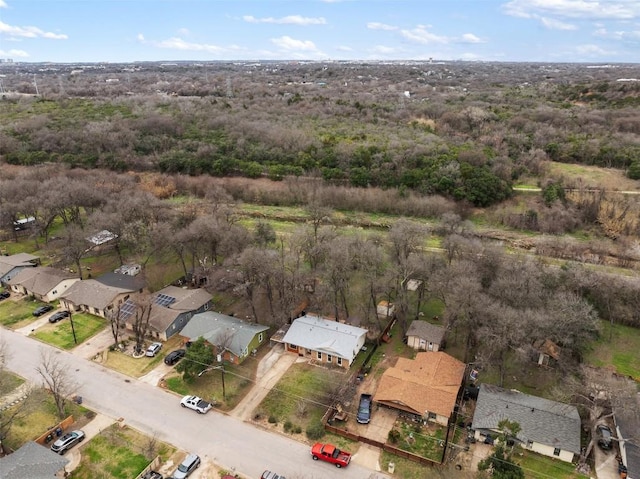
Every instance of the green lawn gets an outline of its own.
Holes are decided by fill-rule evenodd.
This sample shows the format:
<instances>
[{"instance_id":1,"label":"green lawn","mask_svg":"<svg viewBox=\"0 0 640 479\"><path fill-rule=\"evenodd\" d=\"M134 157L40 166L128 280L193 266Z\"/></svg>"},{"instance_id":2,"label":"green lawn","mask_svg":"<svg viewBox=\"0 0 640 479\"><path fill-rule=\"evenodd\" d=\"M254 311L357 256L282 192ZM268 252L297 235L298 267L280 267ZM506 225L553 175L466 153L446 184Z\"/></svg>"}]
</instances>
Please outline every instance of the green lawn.
<instances>
[{"instance_id":1,"label":"green lawn","mask_svg":"<svg viewBox=\"0 0 640 479\"><path fill-rule=\"evenodd\" d=\"M278 383L276 387L270 391L258 408L258 413L268 418L274 418L279 424L287 421L301 426L304 431L307 425L320 420L326 411L331 402L329 398L331 390L343 382L344 378L343 374L334 370L317 367L306 363L293 364Z\"/></svg>"},{"instance_id":2,"label":"green lawn","mask_svg":"<svg viewBox=\"0 0 640 479\"><path fill-rule=\"evenodd\" d=\"M223 375L221 370L208 371L190 383L185 383L179 373L172 374L167 380L167 387L171 390L182 395L192 394L214 403L219 410L231 410L243 399L253 384L253 379L257 362L254 358L248 358L241 366L230 364L224 364L224 398L222 382Z\"/></svg>"},{"instance_id":3,"label":"green lawn","mask_svg":"<svg viewBox=\"0 0 640 479\"><path fill-rule=\"evenodd\" d=\"M24 379L4 369L0 369L0 397L7 394L15 389L19 386L24 383Z\"/></svg>"},{"instance_id":4,"label":"green lawn","mask_svg":"<svg viewBox=\"0 0 640 479\"><path fill-rule=\"evenodd\" d=\"M110 350L107 353L107 359L104 365L110 368L118 371L129 376L138 378L149 372L153 369L163 360L164 354L164 350L153 358L144 356L136 358L129 354Z\"/></svg>"},{"instance_id":5,"label":"green lawn","mask_svg":"<svg viewBox=\"0 0 640 479\"><path fill-rule=\"evenodd\" d=\"M11 329L16 329L25 326L36 319L31 313L39 306L43 305L44 303L37 302L26 300L17 301L9 300L0 301L0 324Z\"/></svg>"},{"instance_id":6,"label":"green lawn","mask_svg":"<svg viewBox=\"0 0 640 479\"><path fill-rule=\"evenodd\" d=\"M577 473L573 464L558 460L529 451L517 448L513 456L514 462L518 463L522 468L527 479L545 479L549 478L560 479L583 479L588 477Z\"/></svg>"},{"instance_id":7,"label":"green lawn","mask_svg":"<svg viewBox=\"0 0 640 479\"><path fill-rule=\"evenodd\" d=\"M42 341L61 348L68 350L83 342L105 328L107 325L104 319L99 317L83 313L74 313L72 317L76 340L74 340L74 335L72 329L72 323L70 319L66 318L59 322L54 324L47 323L30 336L32 336Z\"/></svg>"},{"instance_id":8,"label":"green lawn","mask_svg":"<svg viewBox=\"0 0 640 479\"><path fill-rule=\"evenodd\" d=\"M640 329L614 324L613 328L608 321L601 321L601 331L600 338L592 344L590 350L585 356L585 361L590 364L597 367L604 367L613 366L618 374L632 377L637 380L640 380L640 361L638 361L638 352L640 349Z\"/></svg>"},{"instance_id":9,"label":"green lawn","mask_svg":"<svg viewBox=\"0 0 640 479\"><path fill-rule=\"evenodd\" d=\"M163 460L167 460L175 452L174 448L142 434L130 428L122 428L118 425L113 425L101 432L82 447L82 457L78 468L73 471L69 477L73 479L128 479L135 478L153 459L156 455L160 455Z\"/></svg>"}]
</instances>

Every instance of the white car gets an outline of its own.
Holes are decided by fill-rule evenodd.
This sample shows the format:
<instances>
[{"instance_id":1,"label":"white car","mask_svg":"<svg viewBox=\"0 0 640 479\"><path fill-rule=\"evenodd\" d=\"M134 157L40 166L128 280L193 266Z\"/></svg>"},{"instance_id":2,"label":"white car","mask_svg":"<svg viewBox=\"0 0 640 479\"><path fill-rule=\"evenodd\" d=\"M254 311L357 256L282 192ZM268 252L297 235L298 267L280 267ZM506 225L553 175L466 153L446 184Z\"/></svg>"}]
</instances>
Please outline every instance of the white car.
<instances>
[{"instance_id":1,"label":"white car","mask_svg":"<svg viewBox=\"0 0 640 479\"><path fill-rule=\"evenodd\" d=\"M180 403L182 407L192 409L196 411L200 414L204 414L208 412L212 407L213 405L197 396L188 396L184 396Z\"/></svg>"},{"instance_id":2,"label":"white car","mask_svg":"<svg viewBox=\"0 0 640 479\"><path fill-rule=\"evenodd\" d=\"M145 353L146 356L151 357L155 357L156 354L160 351L162 347L162 343L157 342L153 342L147 349Z\"/></svg>"}]
</instances>

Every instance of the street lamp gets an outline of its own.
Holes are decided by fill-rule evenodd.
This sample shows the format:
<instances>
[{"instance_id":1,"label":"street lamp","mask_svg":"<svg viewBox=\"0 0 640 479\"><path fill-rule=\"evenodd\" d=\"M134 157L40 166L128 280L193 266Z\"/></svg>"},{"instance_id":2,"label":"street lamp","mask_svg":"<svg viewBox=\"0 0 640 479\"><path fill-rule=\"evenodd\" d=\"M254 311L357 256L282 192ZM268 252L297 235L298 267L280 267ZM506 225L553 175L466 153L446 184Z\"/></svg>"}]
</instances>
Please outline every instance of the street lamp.
<instances>
[{"instance_id":1,"label":"street lamp","mask_svg":"<svg viewBox=\"0 0 640 479\"><path fill-rule=\"evenodd\" d=\"M203 370L198 373L198 377L200 377L205 373L209 371L216 370L220 370L221 372L222 386L223 400L226 401L225 382L225 374L224 365L221 365L217 366L212 366L207 368Z\"/></svg>"}]
</instances>

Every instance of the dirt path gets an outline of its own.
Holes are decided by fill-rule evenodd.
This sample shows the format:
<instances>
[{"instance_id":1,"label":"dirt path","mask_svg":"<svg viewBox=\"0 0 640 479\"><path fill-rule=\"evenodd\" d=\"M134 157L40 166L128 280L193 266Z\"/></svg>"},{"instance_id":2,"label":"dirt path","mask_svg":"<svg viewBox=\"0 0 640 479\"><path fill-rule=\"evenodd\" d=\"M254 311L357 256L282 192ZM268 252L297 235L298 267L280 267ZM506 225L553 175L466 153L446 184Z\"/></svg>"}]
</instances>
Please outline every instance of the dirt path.
<instances>
[{"instance_id":1,"label":"dirt path","mask_svg":"<svg viewBox=\"0 0 640 479\"><path fill-rule=\"evenodd\" d=\"M251 419L252 413L268 393L277 383L293 363L297 360L297 356L290 354L285 354L282 345L277 345L260 361L256 375L257 379L255 384L245 397L230 413L231 416L247 421Z\"/></svg>"}]
</instances>

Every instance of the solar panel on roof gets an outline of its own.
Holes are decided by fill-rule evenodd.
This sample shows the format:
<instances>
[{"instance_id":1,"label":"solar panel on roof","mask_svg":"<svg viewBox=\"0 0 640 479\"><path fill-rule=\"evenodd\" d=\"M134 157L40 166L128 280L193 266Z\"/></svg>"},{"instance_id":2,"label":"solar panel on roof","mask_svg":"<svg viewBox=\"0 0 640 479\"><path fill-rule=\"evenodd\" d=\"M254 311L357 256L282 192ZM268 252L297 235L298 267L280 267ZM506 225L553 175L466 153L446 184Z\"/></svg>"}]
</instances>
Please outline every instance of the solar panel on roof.
<instances>
[{"instance_id":1,"label":"solar panel on roof","mask_svg":"<svg viewBox=\"0 0 640 479\"><path fill-rule=\"evenodd\" d=\"M120 306L120 321L125 320L129 318L129 317L133 315L136 309L136 306L132 301L128 300Z\"/></svg>"},{"instance_id":2,"label":"solar panel on roof","mask_svg":"<svg viewBox=\"0 0 640 479\"><path fill-rule=\"evenodd\" d=\"M161 306L167 307L176 301L177 300L173 297L161 293L157 295L155 299L155 303Z\"/></svg>"}]
</instances>

